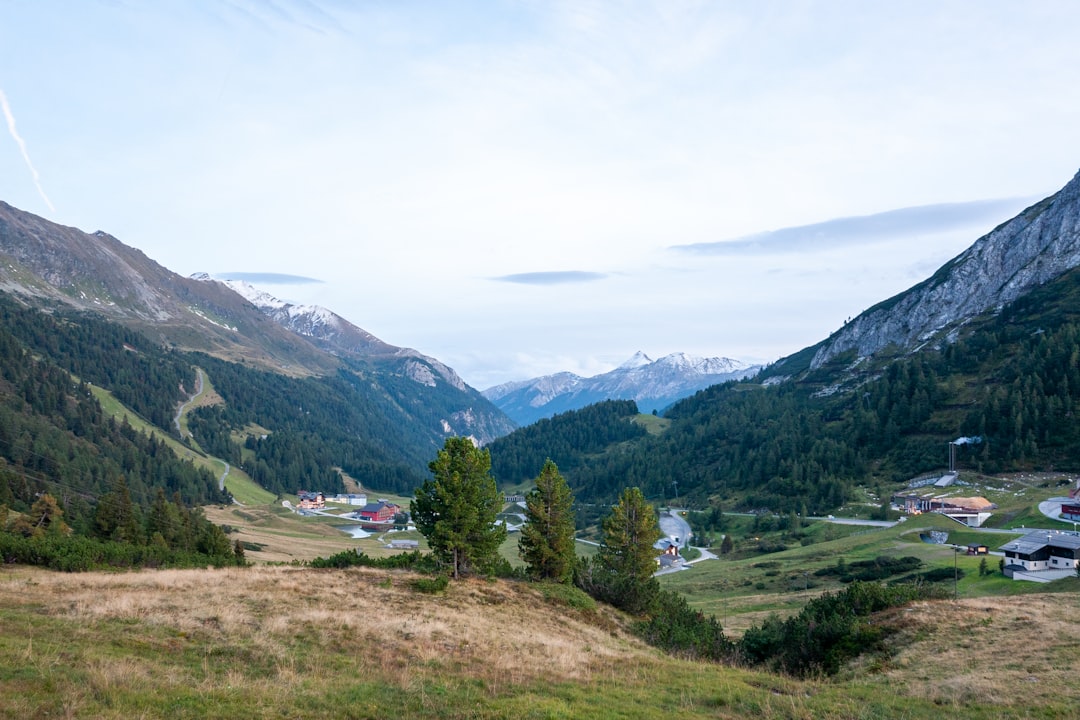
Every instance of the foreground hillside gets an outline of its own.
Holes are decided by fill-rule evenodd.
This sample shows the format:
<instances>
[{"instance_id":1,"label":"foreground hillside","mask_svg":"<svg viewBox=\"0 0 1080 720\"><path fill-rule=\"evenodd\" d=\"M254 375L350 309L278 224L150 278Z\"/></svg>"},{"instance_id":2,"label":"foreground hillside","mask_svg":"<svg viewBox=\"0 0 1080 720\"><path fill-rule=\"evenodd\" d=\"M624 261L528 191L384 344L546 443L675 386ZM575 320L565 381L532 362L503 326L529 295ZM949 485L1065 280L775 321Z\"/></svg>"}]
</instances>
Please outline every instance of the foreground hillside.
<instances>
[{"instance_id":1,"label":"foreground hillside","mask_svg":"<svg viewBox=\"0 0 1080 720\"><path fill-rule=\"evenodd\" d=\"M1069 618L1080 597L1060 594L920 604L885 620L902 624L907 645L887 661L867 662L831 681L805 681L664 657L626 633L622 617L604 608L575 609L545 595L540 585L501 581L453 582L445 594L434 596L414 591L410 573L367 569L329 571L284 567L70 575L10 566L0 570L0 717L203 718L322 717L527 717L652 718L674 711L681 718L833 718L940 717L942 712L965 717L1062 717L1078 700L1072 681L1080 664L1080 630Z\"/></svg>"}]
</instances>

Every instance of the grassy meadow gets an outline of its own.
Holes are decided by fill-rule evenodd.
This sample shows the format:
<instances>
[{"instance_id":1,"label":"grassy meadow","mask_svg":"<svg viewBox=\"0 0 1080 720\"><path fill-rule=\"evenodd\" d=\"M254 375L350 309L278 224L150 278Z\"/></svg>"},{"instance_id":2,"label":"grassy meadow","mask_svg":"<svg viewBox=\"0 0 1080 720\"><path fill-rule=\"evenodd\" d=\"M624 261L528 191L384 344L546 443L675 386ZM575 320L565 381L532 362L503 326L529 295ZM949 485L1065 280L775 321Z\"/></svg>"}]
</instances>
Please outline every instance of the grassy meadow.
<instances>
[{"instance_id":1,"label":"grassy meadow","mask_svg":"<svg viewBox=\"0 0 1080 720\"><path fill-rule=\"evenodd\" d=\"M919 539L928 530L946 530L950 543L984 542L994 550L1016 534L975 532L931 513L888 528L812 522L786 538L784 531L756 531L753 518L729 515L726 530L736 538L735 552L659 578L663 587L681 592L692 606L717 617L729 636L736 637L771 614L792 615L820 593L844 587L836 576L815 574L843 562L915 556L924 562L919 571L963 569L959 582L942 581L957 597L887 612L874 621L892 630L886 653L863 657L834 677L799 680L742 667L693 662L665 655L637 639L626 616L577 594L519 581L473 579L453 582L436 596L418 591L411 571L365 569L315 570L301 563L352 547L376 558L398 552L386 546L390 538L424 539L414 531L353 539L342 528L359 524L348 518L295 514L261 487L231 467L225 485L240 504L205 507L205 515L243 545L250 568L66 574L15 566L0 566L0 718L652 718L674 714L681 718L1054 718L1070 716L1080 696L1074 681L1080 665L1080 579L1069 578L1045 585L1010 581L997 573L997 556L987 557L990 574L980 575L980 559ZM1037 512L1038 501L1067 492L1069 476L1032 475L1009 478L969 478L953 495L984 495L1000 505L991 524L1001 529L1056 525ZM166 436L171 448L220 475L225 464ZM148 433L155 430L95 387L104 407ZM869 494L843 514L868 516L880 500ZM499 552L517 566L517 534L510 534ZM780 552L759 553L758 543L788 546ZM372 500L382 496L406 507L410 498L368 493ZM198 402L215 402L213 387L207 384ZM595 547L581 543L579 555L595 554ZM657 432L659 419L643 420Z\"/></svg>"},{"instance_id":2,"label":"grassy meadow","mask_svg":"<svg viewBox=\"0 0 1080 720\"><path fill-rule=\"evenodd\" d=\"M672 712L683 718L976 718L1067 717L1078 698L1073 681L1080 656L1080 626L1072 622L1077 595L1046 595L922 603L882 619L901 628L890 656L869 658L833 679L797 680L741 668L691 662L662 655L627 632L627 618L603 606L567 605L561 595L525 582L470 580L452 583L442 596L416 592L409 572L359 568L331 571L289 566L258 566L234 569L68 574L11 566L0 568L0 718L192 718L654 718Z\"/></svg>"}]
</instances>

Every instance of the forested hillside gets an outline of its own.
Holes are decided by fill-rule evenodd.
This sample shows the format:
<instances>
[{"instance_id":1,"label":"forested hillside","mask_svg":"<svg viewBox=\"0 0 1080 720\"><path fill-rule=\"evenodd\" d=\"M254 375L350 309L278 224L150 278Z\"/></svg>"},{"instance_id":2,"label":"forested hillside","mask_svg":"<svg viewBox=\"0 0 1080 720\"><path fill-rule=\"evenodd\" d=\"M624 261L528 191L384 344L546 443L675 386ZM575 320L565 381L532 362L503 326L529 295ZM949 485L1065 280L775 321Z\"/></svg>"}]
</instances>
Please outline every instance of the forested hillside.
<instances>
[{"instance_id":1,"label":"forested hillside","mask_svg":"<svg viewBox=\"0 0 1080 720\"><path fill-rule=\"evenodd\" d=\"M207 451L244 467L255 481L272 492L291 493L304 488L335 492L344 492L338 466L371 488L408 494L424 480L421 470L438 449L431 435L421 432L418 425L406 421L405 415L390 397L367 389L363 378L343 370L335 376L320 378L292 378L198 355L197 362L209 373L225 404L201 408L191 414L188 424L197 440ZM271 431L264 436L243 432L252 423ZM245 462L241 451L245 448L253 453L253 461ZM234 433L245 435L242 441Z\"/></svg>"},{"instance_id":2,"label":"forested hillside","mask_svg":"<svg viewBox=\"0 0 1080 720\"><path fill-rule=\"evenodd\" d=\"M192 506L229 500L212 474L178 458L160 437L145 434L106 415L85 381L76 380L69 370L74 367L94 378L114 377L117 389L132 389L137 383L128 381L146 371L150 388L174 385L180 369L166 358L140 355L137 337L126 337L122 330L92 323L83 327L19 308L0 295L0 556L6 561L46 564L63 569L83 569L102 564L196 564L233 561L232 549L221 531L206 521ZM149 414L156 412L163 398L147 392L141 407ZM105 348L118 342L120 363L109 365ZM64 367L45 354L53 342L65 349L57 357Z\"/></svg>"},{"instance_id":3,"label":"forested hillside","mask_svg":"<svg viewBox=\"0 0 1080 720\"><path fill-rule=\"evenodd\" d=\"M826 513L851 498L856 485L891 487L917 474L943 469L948 463L948 443L960 437L979 437L982 442L958 446L960 466L988 473L1024 470L1080 470L1080 430L1075 422L1080 392L1080 275L1076 269L1013 303L996 316L977 318L956 341L903 356L884 356L860 363L850 352L799 380L765 386L744 382L714 386L675 405L666 415L673 421L663 435L638 438L632 445L600 454L593 448L575 465L561 466L580 500L611 499L625 486L640 486L651 499L672 498L677 480L679 494L692 496L696 502L721 501L725 507L766 508L776 511ZM493 446L493 467L500 466L499 449L515 444L520 431ZM561 437L536 440L554 451L567 441ZM568 414L563 420L568 436L575 431L575 416ZM542 444L531 451L530 463L546 453Z\"/></svg>"},{"instance_id":4,"label":"forested hillside","mask_svg":"<svg viewBox=\"0 0 1080 720\"><path fill-rule=\"evenodd\" d=\"M515 484L536 478L547 459L552 459L563 473L582 466L590 456L606 452L618 444L643 438L647 432L644 427L631 421L639 412L633 400L614 400L600 402L575 411L571 411L540 420L488 445L492 459L492 472L500 483Z\"/></svg>"},{"instance_id":5,"label":"forested hillside","mask_svg":"<svg viewBox=\"0 0 1080 720\"><path fill-rule=\"evenodd\" d=\"M368 488L408 494L426 478L426 466L444 440L441 420L453 421L460 410L463 392L442 382L430 388L409 377L405 365L416 358L365 363L354 358L331 376L297 378L254 368L248 364L228 362L204 354L168 350L136 331L88 313L57 306L50 312L24 306L8 296L0 294L0 321L14 343L50 367L64 370L76 378L109 390L116 398L164 433L173 434L176 408L195 389L197 365L205 370L225 404L198 409L189 415L189 426L202 449L248 471L260 485L275 493L292 493L302 488L335 492L344 490L338 467L358 479ZM131 489L138 502L148 502L154 483L131 477ZM183 495L188 502L201 503L221 500L216 490L188 490ZM89 491L96 495L109 486L106 479Z\"/></svg>"}]
</instances>

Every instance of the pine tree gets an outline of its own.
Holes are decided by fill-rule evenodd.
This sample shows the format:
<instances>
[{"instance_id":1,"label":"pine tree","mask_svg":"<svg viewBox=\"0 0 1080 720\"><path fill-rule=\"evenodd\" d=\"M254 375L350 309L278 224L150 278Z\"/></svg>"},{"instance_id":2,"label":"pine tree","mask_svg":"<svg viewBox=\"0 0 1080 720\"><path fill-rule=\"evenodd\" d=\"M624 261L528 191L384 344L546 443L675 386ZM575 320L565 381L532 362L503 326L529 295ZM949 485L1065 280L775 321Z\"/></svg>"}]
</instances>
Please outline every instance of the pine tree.
<instances>
[{"instance_id":1,"label":"pine tree","mask_svg":"<svg viewBox=\"0 0 1080 720\"><path fill-rule=\"evenodd\" d=\"M603 539L597 558L598 565L608 576L608 601L629 612L640 614L649 612L660 589L653 575L657 568L655 544L661 535L654 510L647 502L639 488L633 487L623 491L619 501L602 523Z\"/></svg>"},{"instance_id":2,"label":"pine tree","mask_svg":"<svg viewBox=\"0 0 1080 720\"><path fill-rule=\"evenodd\" d=\"M138 543L141 539L141 525L138 518L138 511L131 498L128 486L124 477L120 475L113 483L110 491L101 496L95 514L94 522L96 531L100 537L121 542Z\"/></svg>"},{"instance_id":3,"label":"pine tree","mask_svg":"<svg viewBox=\"0 0 1080 720\"><path fill-rule=\"evenodd\" d=\"M526 524L522 527L519 548L522 559L526 562L530 576L539 579L546 579L568 584L572 579L575 562L573 497L570 489L554 462L548 459L536 481L536 487L526 496Z\"/></svg>"},{"instance_id":4,"label":"pine tree","mask_svg":"<svg viewBox=\"0 0 1080 720\"><path fill-rule=\"evenodd\" d=\"M502 506L502 497L490 472L490 456L487 450L479 450L468 438L450 437L429 467L434 476L415 491L411 512L418 529L424 536L437 559L449 565L454 579L474 571L485 571L493 565L499 546L507 536L505 526L495 524L496 517Z\"/></svg>"}]
</instances>

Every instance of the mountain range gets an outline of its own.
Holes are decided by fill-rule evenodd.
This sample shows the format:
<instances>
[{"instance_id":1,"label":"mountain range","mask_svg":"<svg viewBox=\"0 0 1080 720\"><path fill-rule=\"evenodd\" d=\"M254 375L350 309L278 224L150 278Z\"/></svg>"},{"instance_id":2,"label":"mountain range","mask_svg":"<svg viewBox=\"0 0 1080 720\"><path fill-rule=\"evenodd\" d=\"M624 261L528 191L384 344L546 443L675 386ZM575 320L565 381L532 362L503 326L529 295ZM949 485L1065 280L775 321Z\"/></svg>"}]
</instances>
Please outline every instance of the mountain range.
<instances>
[{"instance_id":1,"label":"mountain range","mask_svg":"<svg viewBox=\"0 0 1080 720\"><path fill-rule=\"evenodd\" d=\"M980 437L981 443L956 447L961 469L988 474L1039 470L1080 471L1080 429L1075 422L1080 405L1080 213L1080 173L1063 188L982 237L923 282L866 310L824 340L767 366L750 379L710 387L675 403L647 433L628 434L613 426L635 420L623 411L606 414L611 428L597 429L594 416L561 415L558 422L523 428L492 444L493 467L505 468L507 482L525 481L547 457L564 467L579 500L609 502L624 486L635 485L657 502L674 497L703 506L795 512L828 512L871 491L878 496L918 475L943 469L956 438ZM612 438L606 446L594 441L587 454L575 451L575 438Z\"/></svg>"},{"instance_id":2,"label":"mountain range","mask_svg":"<svg viewBox=\"0 0 1080 720\"><path fill-rule=\"evenodd\" d=\"M676 401L711 385L753 376L761 367L728 358L701 358L674 352L655 361L639 351L614 370L591 377L583 377L570 372L563 372L527 380L509 382L486 389L481 393L520 425L527 425L544 418L606 400L634 400L641 412L661 411Z\"/></svg>"},{"instance_id":3,"label":"mountain range","mask_svg":"<svg viewBox=\"0 0 1080 720\"><path fill-rule=\"evenodd\" d=\"M361 483L382 482L405 492L424 478L427 463L448 436L470 436L483 444L514 429L512 421L444 364L417 351L388 344L324 308L291 305L237 283L215 281L204 274L191 278L181 277L103 231L90 233L57 224L0 202L0 295L31 311L44 314L65 328L84 328L70 335L65 348L31 336L15 337L46 362L56 362L67 371L121 395L165 434L174 432L170 406L174 411L195 387L194 366L203 369L224 403L192 412L192 429L203 449L261 476L263 486L282 493L322 483L330 490L341 487L338 471L352 469ZM135 349L140 366L118 377L108 366L129 364ZM105 328L102 322L124 327L150 343ZM153 381L163 366L172 384ZM296 407L307 407L303 418L295 418Z\"/></svg>"},{"instance_id":4,"label":"mountain range","mask_svg":"<svg viewBox=\"0 0 1080 720\"><path fill-rule=\"evenodd\" d=\"M1062 190L993 230L922 283L870 308L823 341L759 370L724 358L696 359L679 353L653 361L641 352L615 370L589 379L567 373L476 391L438 360L384 342L323 307L294 305L239 282L180 277L107 234L64 227L0 203L0 296L13 325L7 348L21 343L28 356L107 389L166 433L172 433L172 412L192 392L197 368L204 371L223 402L191 412L192 441L279 493L318 483L333 491L342 469L374 487L407 492L423 479L427 464L448 435L470 435L492 445L493 466L518 468L508 482L525 481L540 469L527 459L574 454L569 478L582 499L608 497L626 484L638 484L652 497L666 497L674 489L698 501L825 511L853 497L858 483L892 483L940 464L941 446L962 435L987 438L961 458L987 472L1044 467L1080 469L1080 430L1075 430L1080 348L1080 174ZM574 427L574 407L612 398L636 400L639 410L668 409L646 432ZM47 408L60 406L50 392L0 387L15 412L38 391L39 423L55 422ZM530 431L529 449L520 440L494 441L514 428L509 413L526 422L558 413L562 419ZM15 447L33 447L33 437L0 443L5 460L14 467L28 460ZM620 405L617 412L594 413L581 423L626 423L633 413ZM495 458L501 448L513 448L514 464ZM25 313L39 313L42 333ZM35 383L28 369L18 383Z\"/></svg>"}]
</instances>

